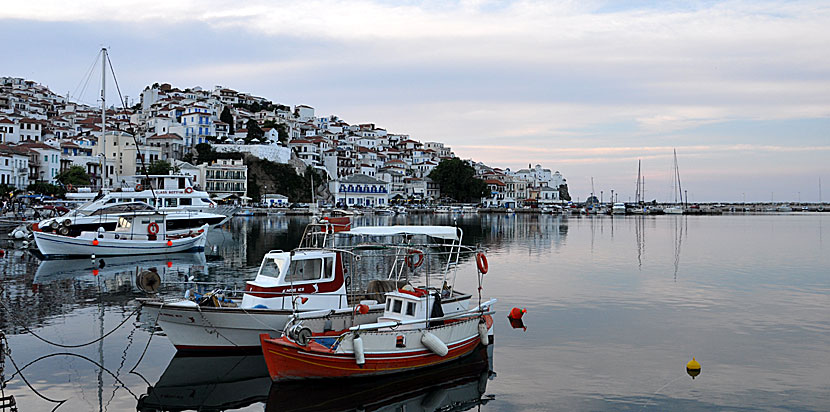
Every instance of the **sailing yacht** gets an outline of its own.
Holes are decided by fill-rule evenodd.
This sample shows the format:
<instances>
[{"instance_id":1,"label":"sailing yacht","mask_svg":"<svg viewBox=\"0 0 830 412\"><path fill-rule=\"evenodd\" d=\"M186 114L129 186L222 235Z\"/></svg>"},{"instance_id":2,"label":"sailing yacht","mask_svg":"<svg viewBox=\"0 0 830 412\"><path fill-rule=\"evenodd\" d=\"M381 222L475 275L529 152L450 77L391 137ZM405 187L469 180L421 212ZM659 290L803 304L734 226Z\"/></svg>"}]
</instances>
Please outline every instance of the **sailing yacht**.
<instances>
[{"instance_id":1,"label":"sailing yacht","mask_svg":"<svg viewBox=\"0 0 830 412\"><path fill-rule=\"evenodd\" d=\"M674 205L664 208L664 214L684 214L685 208L683 205L683 196L679 173L679 168L676 154L676 150L673 150L674 158L673 188L673 191L675 196L674 201ZM678 194L680 202L678 204Z\"/></svg>"}]
</instances>

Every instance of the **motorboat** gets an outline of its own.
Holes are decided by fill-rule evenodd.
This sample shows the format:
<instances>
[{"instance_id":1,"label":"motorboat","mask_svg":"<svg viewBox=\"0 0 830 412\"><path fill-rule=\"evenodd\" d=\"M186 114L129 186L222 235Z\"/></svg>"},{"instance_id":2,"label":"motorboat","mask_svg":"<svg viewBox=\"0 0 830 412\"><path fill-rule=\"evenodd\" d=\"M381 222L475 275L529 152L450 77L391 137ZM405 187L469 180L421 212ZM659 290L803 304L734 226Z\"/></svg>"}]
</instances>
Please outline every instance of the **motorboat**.
<instances>
[{"instance_id":1,"label":"motorboat","mask_svg":"<svg viewBox=\"0 0 830 412\"><path fill-rule=\"evenodd\" d=\"M40 253L46 258L81 256L105 256L161 254L204 250L208 223L197 229L167 230L166 215L154 212L119 218L117 227L111 231L101 229L94 231L83 231L77 237L39 231L33 231L36 244Z\"/></svg>"},{"instance_id":2,"label":"motorboat","mask_svg":"<svg viewBox=\"0 0 830 412\"><path fill-rule=\"evenodd\" d=\"M280 338L272 338L267 334L261 334L261 345L270 376L274 381L327 378L364 377L407 372L456 360L470 354L477 348L490 343L493 324L491 307L496 300L490 300L468 310L445 314L440 310L442 292L408 286L386 294L386 305L382 316L367 322L356 320L347 329L336 329L337 325L350 324L348 315L333 316L327 315L292 317L285 328L285 332Z\"/></svg>"},{"instance_id":3,"label":"motorboat","mask_svg":"<svg viewBox=\"0 0 830 412\"><path fill-rule=\"evenodd\" d=\"M674 206L670 206L663 209L664 214L682 214L685 212L685 208L681 205L672 205Z\"/></svg>"},{"instance_id":4,"label":"motorboat","mask_svg":"<svg viewBox=\"0 0 830 412\"><path fill-rule=\"evenodd\" d=\"M356 321L376 320L384 310L383 293L403 285L407 276L418 269L413 255L417 255L421 263L428 260L420 253L409 253L419 247L415 240L424 236L450 242L456 253L449 252L443 266L445 277L456 267L450 260L457 262L462 233L458 228L446 226L392 226L351 228L347 218L329 218L308 224L298 249L291 251L274 250L266 253L254 280L246 282L241 298L227 291L187 292L185 298L172 301L148 299L140 300L150 319L156 319L173 345L179 350L226 350L259 348L261 333L281 334L285 325L294 313L322 311L329 316L343 315L351 319L355 305L363 304L367 312L355 315ZM452 290L450 295L442 300L441 308L447 313L466 310L471 295ZM362 255L393 262L389 273L360 262ZM361 240L392 237L406 240L404 244L366 243Z\"/></svg>"},{"instance_id":5,"label":"motorboat","mask_svg":"<svg viewBox=\"0 0 830 412\"><path fill-rule=\"evenodd\" d=\"M76 209L82 213L89 214L107 205L137 201L147 203L155 207L162 212L188 211L210 213L231 216L240 208L235 205L221 205L212 200L207 192L197 189L193 184L189 176L172 174L170 175L140 175L125 177L123 186L114 190L109 189L98 192L94 192L86 188L79 188L66 194L67 199L75 201L86 201Z\"/></svg>"},{"instance_id":6,"label":"motorboat","mask_svg":"<svg viewBox=\"0 0 830 412\"><path fill-rule=\"evenodd\" d=\"M617 215L622 215L626 214L626 205L621 202L617 202L613 204L612 209L612 214Z\"/></svg>"},{"instance_id":7,"label":"motorboat","mask_svg":"<svg viewBox=\"0 0 830 412\"><path fill-rule=\"evenodd\" d=\"M149 214L158 213L158 209L145 202L137 201L113 202L105 204L99 204L97 209L87 205L81 207L61 216L43 220L32 226L32 230L69 236L76 236L85 231L95 231L102 227L105 231L113 231L118 225L119 219ZM230 217L221 214L202 212L195 210L181 210L165 213L165 224L167 230L172 231L198 228L206 224L213 226L221 225L227 221Z\"/></svg>"}]
</instances>

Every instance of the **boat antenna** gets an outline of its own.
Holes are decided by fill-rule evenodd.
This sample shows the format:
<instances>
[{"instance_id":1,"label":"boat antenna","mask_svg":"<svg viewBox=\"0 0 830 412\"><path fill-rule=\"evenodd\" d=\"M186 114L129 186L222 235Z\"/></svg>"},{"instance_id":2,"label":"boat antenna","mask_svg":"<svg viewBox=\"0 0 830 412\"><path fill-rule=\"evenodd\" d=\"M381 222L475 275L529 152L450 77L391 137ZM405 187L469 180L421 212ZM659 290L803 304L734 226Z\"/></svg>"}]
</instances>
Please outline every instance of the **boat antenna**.
<instances>
[{"instance_id":1,"label":"boat antenna","mask_svg":"<svg viewBox=\"0 0 830 412\"><path fill-rule=\"evenodd\" d=\"M147 185L150 190L154 200L154 203L158 206L158 200L153 187L152 182L147 171L144 157L141 152L140 146L137 140L135 133L131 125L126 132L132 137L142 166L142 170L147 180ZM106 53L106 49L103 49L105 60L109 65L119 97L119 99L125 112L127 111L126 103L123 98L111 61L108 54Z\"/></svg>"}]
</instances>

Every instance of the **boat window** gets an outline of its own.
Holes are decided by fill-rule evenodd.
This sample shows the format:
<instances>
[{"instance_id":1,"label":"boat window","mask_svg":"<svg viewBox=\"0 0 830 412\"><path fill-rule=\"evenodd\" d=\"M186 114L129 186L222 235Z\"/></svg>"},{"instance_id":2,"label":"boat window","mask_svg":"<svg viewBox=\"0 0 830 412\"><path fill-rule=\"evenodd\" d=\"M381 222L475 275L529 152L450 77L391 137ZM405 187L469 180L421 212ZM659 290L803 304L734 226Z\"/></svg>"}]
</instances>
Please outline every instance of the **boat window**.
<instances>
[{"instance_id":1,"label":"boat window","mask_svg":"<svg viewBox=\"0 0 830 412\"><path fill-rule=\"evenodd\" d=\"M389 311L391 307L391 305L392 299L387 299L386 304L386 309L384 310Z\"/></svg>"},{"instance_id":2,"label":"boat window","mask_svg":"<svg viewBox=\"0 0 830 412\"><path fill-rule=\"evenodd\" d=\"M117 199L113 198L111 198L104 204L111 204L117 202Z\"/></svg>"},{"instance_id":3,"label":"boat window","mask_svg":"<svg viewBox=\"0 0 830 412\"><path fill-rule=\"evenodd\" d=\"M165 201L165 207L177 207L177 199L175 198L166 198Z\"/></svg>"},{"instance_id":4,"label":"boat window","mask_svg":"<svg viewBox=\"0 0 830 412\"><path fill-rule=\"evenodd\" d=\"M208 198L201 198L201 201L204 203L202 204L207 204L209 205L214 203Z\"/></svg>"},{"instance_id":5,"label":"boat window","mask_svg":"<svg viewBox=\"0 0 830 412\"><path fill-rule=\"evenodd\" d=\"M119 227L124 228L130 228L131 226L131 222L123 217L120 217L118 221L118 223Z\"/></svg>"},{"instance_id":6,"label":"boat window","mask_svg":"<svg viewBox=\"0 0 830 412\"><path fill-rule=\"evenodd\" d=\"M406 315L415 317L415 309L416 305L415 302L407 302Z\"/></svg>"},{"instance_id":7,"label":"boat window","mask_svg":"<svg viewBox=\"0 0 830 412\"><path fill-rule=\"evenodd\" d=\"M324 259L324 261L325 266L324 267L323 278L332 278L334 274L333 272L334 266L334 258L332 257L328 257Z\"/></svg>"},{"instance_id":8,"label":"boat window","mask_svg":"<svg viewBox=\"0 0 830 412\"><path fill-rule=\"evenodd\" d=\"M276 258L272 259L264 259L261 267L260 274L266 276L278 278L282 270L286 263L286 260L281 258Z\"/></svg>"},{"instance_id":9,"label":"boat window","mask_svg":"<svg viewBox=\"0 0 830 412\"><path fill-rule=\"evenodd\" d=\"M183 206L187 206L192 205L192 199L190 198L181 198L180 201L180 205Z\"/></svg>"},{"instance_id":10,"label":"boat window","mask_svg":"<svg viewBox=\"0 0 830 412\"><path fill-rule=\"evenodd\" d=\"M293 260L289 266L285 281L290 282L316 280L321 278L322 270L322 259L306 259L304 260Z\"/></svg>"},{"instance_id":11,"label":"boat window","mask_svg":"<svg viewBox=\"0 0 830 412\"><path fill-rule=\"evenodd\" d=\"M395 299L393 303L393 310L391 310L395 313L401 313L402 311L402 300L396 299Z\"/></svg>"}]
</instances>

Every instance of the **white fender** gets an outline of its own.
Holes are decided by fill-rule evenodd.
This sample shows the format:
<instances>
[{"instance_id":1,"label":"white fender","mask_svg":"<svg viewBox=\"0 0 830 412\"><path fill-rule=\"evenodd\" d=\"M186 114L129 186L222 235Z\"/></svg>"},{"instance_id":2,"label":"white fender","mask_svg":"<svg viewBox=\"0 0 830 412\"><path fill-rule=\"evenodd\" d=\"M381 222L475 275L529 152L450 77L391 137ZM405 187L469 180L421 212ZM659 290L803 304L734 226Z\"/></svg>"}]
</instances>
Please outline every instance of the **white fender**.
<instances>
[{"instance_id":1,"label":"white fender","mask_svg":"<svg viewBox=\"0 0 830 412\"><path fill-rule=\"evenodd\" d=\"M364 347L362 339L358 336L353 339L353 347L355 356L356 364L359 365L364 365L365 361Z\"/></svg>"},{"instance_id":2,"label":"white fender","mask_svg":"<svg viewBox=\"0 0 830 412\"><path fill-rule=\"evenodd\" d=\"M448 355L448 349L447 345L434 335L428 332L424 331L421 337L421 343L426 347L436 354L442 357Z\"/></svg>"},{"instance_id":3,"label":"white fender","mask_svg":"<svg viewBox=\"0 0 830 412\"><path fill-rule=\"evenodd\" d=\"M478 324L478 331L481 342L482 345L487 346L489 342L488 332L488 328L486 324L486 322L482 322Z\"/></svg>"}]
</instances>

